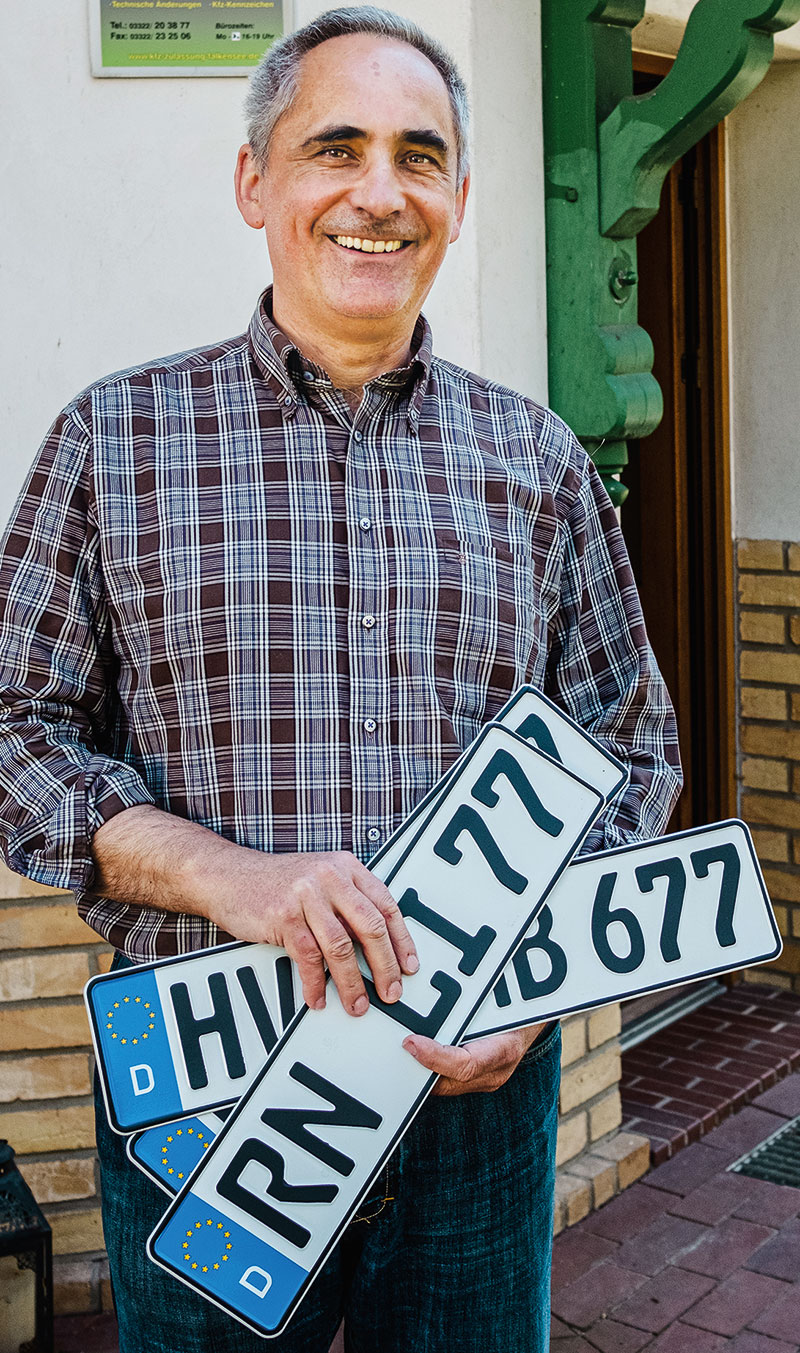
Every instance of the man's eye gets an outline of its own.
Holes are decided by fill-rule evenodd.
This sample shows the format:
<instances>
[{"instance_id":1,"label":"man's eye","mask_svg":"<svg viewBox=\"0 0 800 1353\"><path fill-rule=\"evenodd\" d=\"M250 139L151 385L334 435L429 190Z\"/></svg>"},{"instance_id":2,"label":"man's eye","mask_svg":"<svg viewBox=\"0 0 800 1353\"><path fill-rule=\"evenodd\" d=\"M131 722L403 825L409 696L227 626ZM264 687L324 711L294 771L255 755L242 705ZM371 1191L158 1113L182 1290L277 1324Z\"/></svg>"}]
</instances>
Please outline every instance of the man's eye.
<instances>
[{"instance_id":1,"label":"man's eye","mask_svg":"<svg viewBox=\"0 0 800 1353\"><path fill-rule=\"evenodd\" d=\"M324 157L340 159L348 157L348 153L343 147L326 147L321 151L321 155Z\"/></svg>"},{"instance_id":2,"label":"man's eye","mask_svg":"<svg viewBox=\"0 0 800 1353\"><path fill-rule=\"evenodd\" d=\"M415 164L426 164L435 165L436 163L432 156L422 152L412 152L407 156L407 160Z\"/></svg>"}]
</instances>

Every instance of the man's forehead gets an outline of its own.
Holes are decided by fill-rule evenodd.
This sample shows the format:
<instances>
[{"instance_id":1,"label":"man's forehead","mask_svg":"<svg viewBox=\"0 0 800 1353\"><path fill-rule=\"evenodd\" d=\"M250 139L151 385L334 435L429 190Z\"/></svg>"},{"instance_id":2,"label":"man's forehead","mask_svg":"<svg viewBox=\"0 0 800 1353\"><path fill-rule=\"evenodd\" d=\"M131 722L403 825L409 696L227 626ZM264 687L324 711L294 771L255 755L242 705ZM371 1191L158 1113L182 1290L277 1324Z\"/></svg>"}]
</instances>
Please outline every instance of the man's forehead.
<instances>
[{"instance_id":1,"label":"man's forehead","mask_svg":"<svg viewBox=\"0 0 800 1353\"><path fill-rule=\"evenodd\" d=\"M422 52L405 42L369 34L353 34L326 40L304 55L298 70L298 94L289 114L318 123L318 130L336 125L357 127L366 130L395 111L396 130L429 127L452 141L453 117L447 87L440 72Z\"/></svg>"}]
</instances>

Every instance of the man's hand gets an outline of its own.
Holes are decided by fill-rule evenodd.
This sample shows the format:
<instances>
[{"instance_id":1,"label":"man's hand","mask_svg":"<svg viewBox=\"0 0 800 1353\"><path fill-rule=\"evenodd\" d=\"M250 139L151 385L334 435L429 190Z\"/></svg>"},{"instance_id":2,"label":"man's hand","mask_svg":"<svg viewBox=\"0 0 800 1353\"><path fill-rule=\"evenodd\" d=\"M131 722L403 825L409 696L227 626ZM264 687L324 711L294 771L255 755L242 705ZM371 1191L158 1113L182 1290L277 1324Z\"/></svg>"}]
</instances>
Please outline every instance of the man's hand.
<instances>
[{"instance_id":1,"label":"man's hand","mask_svg":"<svg viewBox=\"0 0 800 1353\"><path fill-rule=\"evenodd\" d=\"M412 1035L403 1040L403 1045L421 1064L440 1076L431 1093L441 1096L453 1096L467 1093L492 1092L500 1088L512 1075L525 1053L545 1026L539 1024L519 1030L515 1030L474 1040L461 1047L445 1046L432 1039L418 1035Z\"/></svg>"},{"instance_id":2,"label":"man's hand","mask_svg":"<svg viewBox=\"0 0 800 1353\"><path fill-rule=\"evenodd\" d=\"M370 1004L357 961L354 942L360 943L380 998L391 1004L402 995L402 975L417 972L419 965L413 941L390 891L349 852L269 854L233 843L202 826L178 818L146 804L117 813L97 830L92 843L95 872L93 891L119 901L202 916L239 940L283 945L298 967L306 1003L314 1009L323 1008L327 965L345 1009L351 1014L364 1015Z\"/></svg>"},{"instance_id":3,"label":"man's hand","mask_svg":"<svg viewBox=\"0 0 800 1353\"><path fill-rule=\"evenodd\" d=\"M314 1009L324 1008L327 966L345 1010L357 1016L367 1012L369 1001L356 957L354 940L360 944L381 1000L392 1003L402 996L402 975L416 972L419 966L415 947L399 909L387 888L349 852L264 855L250 850L239 888L227 890L214 910L213 919L236 938L282 945L297 965L307 1005Z\"/></svg>"}]
</instances>

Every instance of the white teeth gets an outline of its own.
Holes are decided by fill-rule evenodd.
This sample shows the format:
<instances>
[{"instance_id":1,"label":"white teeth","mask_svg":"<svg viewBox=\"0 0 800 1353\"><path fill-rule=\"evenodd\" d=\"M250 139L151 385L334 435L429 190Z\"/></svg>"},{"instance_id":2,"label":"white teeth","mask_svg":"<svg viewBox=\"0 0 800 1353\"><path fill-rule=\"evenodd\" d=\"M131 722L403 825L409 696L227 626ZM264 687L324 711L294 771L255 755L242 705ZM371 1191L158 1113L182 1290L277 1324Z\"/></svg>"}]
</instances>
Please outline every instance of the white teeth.
<instances>
[{"instance_id":1,"label":"white teeth","mask_svg":"<svg viewBox=\"0 0 800 1353\"><path fill-rule=\"evenodd\" d=\"M332 238L342 247L370 253L394 252L403 247L403 240L374 241L357 237L337 235Z\"/></svg>"}]
</instances>

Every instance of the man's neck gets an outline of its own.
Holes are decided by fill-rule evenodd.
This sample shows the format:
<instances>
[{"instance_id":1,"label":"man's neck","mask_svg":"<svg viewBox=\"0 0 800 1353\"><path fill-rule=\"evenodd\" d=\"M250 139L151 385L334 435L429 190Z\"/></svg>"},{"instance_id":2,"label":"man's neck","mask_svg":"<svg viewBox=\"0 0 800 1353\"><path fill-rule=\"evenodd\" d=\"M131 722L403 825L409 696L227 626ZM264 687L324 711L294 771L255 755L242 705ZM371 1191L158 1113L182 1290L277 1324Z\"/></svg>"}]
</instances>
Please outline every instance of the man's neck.
<instances>
[{"instance_id":1,"label":"man's neck","mask_svg":"<svg viewBox=\"0 0 800 1353\"><path fill-rule=\"evenodd\" d=\"M346 333L347 320L336 333L313 332L291 313L285 313L282 307L273 300L273 318L275 323L309 360L323 368L329 376L335 387L342 390L353 408L357 407L364 387L368 382L383 374L409 364L414 325L398 325L395 330L379 333Z\"/></svg>"}]
</instances>

